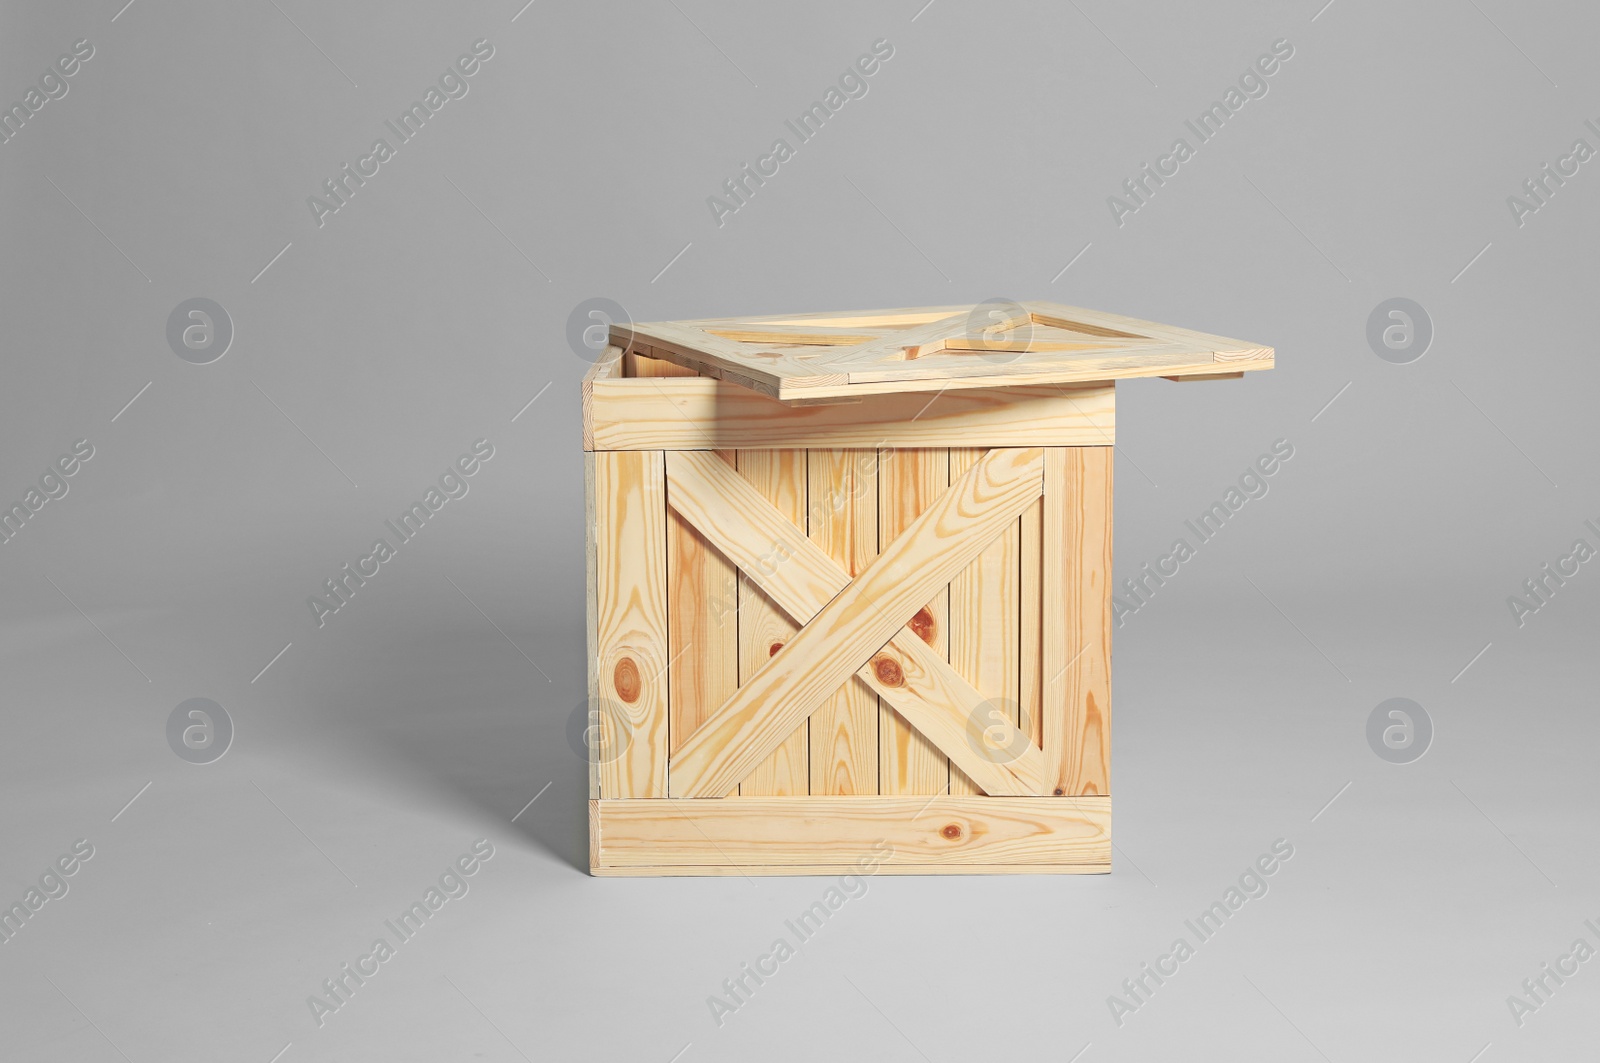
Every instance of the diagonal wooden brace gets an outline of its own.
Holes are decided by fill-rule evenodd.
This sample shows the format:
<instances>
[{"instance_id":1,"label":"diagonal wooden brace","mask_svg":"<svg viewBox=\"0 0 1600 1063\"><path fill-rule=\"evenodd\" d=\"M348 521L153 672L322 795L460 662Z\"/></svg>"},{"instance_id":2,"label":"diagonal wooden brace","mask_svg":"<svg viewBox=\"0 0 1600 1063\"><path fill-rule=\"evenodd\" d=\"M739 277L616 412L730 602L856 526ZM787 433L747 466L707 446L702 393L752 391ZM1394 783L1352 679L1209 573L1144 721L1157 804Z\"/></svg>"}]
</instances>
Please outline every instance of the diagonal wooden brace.
<instances>
[{"instance_id":1,"label":"diagonal wooden brace","mask_svg":"<svg viewBox=\"0 0 1600 1063\"><path fill-rule=\"evenodd\" d=\"M669 765L669 795L676 797L719 797L729 792L829 695L855 673L989 794L1043 794L1047 775L1042 754L1004 716L974 721L974 713L986 700L904 625L906 620L1038 498L1042 490L1043 452L1039 447L991 450L854 580L721 460L695 451L667 454L668 502L800 624L802 629L686 741Z\"/></svg>"},{"instance_id":2,"label":"diagonal wooden brace","mask_svg":"<svg viewBox=\"0 0 1600 1063\"><path fill-rule=\"evenodd\" d=\"M829 354L825 361L828 366L849 369L870 367L886 361L912 360L953 347L966 348L1009 330L1030 324L1032 317L1026 310L1019 308L1003 314L997 308L987 320L979 324L968 314L959 314L841 348Z\"/></svg>"}]
</instances>

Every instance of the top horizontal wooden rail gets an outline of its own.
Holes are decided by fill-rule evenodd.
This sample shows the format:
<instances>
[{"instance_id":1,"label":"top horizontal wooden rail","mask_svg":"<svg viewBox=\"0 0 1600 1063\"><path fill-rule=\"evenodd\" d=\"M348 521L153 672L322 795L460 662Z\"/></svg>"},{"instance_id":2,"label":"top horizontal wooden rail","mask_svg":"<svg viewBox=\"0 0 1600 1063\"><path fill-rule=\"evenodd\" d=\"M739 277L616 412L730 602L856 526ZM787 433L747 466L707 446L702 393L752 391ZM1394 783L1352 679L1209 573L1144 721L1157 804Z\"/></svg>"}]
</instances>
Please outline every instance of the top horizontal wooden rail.
<instances>
[{"instance_id":1,"label":"top horizontal wooden rail","mask_svg":"<svg viewBox=\"0 0 1600 1063\"><path fill-rule=\"evenodd\" d=\"M1115 444L1114 387L1111 383L1030 385L928 393L872 395L856 402L790 406L732 383L696 376L622 378L620 350L613 347L583 382L584 450L713 450L743 448L817 447L847 449L970 446L1109 446Z\"/></svg>"}]
</instances>

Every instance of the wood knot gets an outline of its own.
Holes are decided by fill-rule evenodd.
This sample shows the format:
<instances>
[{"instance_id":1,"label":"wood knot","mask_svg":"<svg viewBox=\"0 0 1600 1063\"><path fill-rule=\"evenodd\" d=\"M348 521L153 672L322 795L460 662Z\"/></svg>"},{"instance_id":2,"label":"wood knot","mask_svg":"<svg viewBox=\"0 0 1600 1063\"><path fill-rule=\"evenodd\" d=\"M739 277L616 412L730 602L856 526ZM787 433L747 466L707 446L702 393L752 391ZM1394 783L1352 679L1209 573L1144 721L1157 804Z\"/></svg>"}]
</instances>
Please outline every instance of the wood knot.
<instances>
[{"instance_id":1,"label":"wood knot","mask_svg":"<svg viewBox=\"0 0 1600 1063\"><path fill-rule=\"evenodd\" d=\"M769 657L774 656L781 650L784 644L781 642L772 642L769 648Z\"/></svg>"},{"instance_id":2,"label":"wood knot","mask_svg":"<svg viewBox=\"0 0 1600 1063\"><path fill-rule=\"evenodd\" d=\"M904 679L902 670L898 662L891 657L880 655L873 659L872 664L874 674L880 682L887 686L896 687L903 685Z\"/></svg>"},{"instance_id":3,"label":"wood knot","mask_svg":"<svg viewBox=\"0 0 1600 1063\"><path fill-rule=\"evenodd\" d=\"M941 829L941 835L947 839L954 840L959 839L962 835L961 827L958 824L952 823L945 826Z\"/></svg>"},{"instance_id":4,"label":"wood knot","mask_svg":"<svg viewBox=\"0 0 1600 1063\"><path fill-rule=\"evenodd\" d=\"M1065 792L1063 788L1059 787L1055 787L1053 791L1053 796L1065 796Z\"/></svg>"},{"instance_id":5,"label":"wood knot","mask_svg":"<svg viewBox=\"0 0 1600 1063\"><path fill-rule=\"evenodd\" d=\"M937 635L937 628L932 612L928 607L924 606L914 616L910 621L909 625L914 633L926 643L932 644Z\"/></svg>"},{"instance_id":6,"label":"wood knot","mask_svg":"<svg viewBox=\"0 0 1600 1063\"><path fill-rule=\"evenodd\" d=\"M638 667L632 658L624 656L617 663L614 668L613 681L614 687L618 695L623 701L631 704L637 701L641 693L642 686Z\"/></svg>"}]
</instances>

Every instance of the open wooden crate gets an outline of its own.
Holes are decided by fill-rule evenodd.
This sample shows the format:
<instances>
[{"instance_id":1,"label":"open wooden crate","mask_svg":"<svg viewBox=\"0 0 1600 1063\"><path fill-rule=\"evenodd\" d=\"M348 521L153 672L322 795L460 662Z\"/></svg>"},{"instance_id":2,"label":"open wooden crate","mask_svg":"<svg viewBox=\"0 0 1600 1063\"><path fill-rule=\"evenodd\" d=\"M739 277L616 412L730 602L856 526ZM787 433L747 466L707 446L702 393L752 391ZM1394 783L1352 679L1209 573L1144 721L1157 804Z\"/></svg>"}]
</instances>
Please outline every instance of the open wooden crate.
<instances>
[{"instance_id":1,"label":"open wooden crate","mask_svg":"<svg viewBox=\"0 0 1600 1063\"><path fill-rule=\"evenodd\" d=\"M860 870L864 859L879 873L1107 872L1110 868L1111 493L1115 379L1139 376L1212 379L1273 366L1271 348L1077 308L1036 302L620 326L583 386L588 515L591 872L598 875L823 874Z\"/></svg>"}]
</instances>

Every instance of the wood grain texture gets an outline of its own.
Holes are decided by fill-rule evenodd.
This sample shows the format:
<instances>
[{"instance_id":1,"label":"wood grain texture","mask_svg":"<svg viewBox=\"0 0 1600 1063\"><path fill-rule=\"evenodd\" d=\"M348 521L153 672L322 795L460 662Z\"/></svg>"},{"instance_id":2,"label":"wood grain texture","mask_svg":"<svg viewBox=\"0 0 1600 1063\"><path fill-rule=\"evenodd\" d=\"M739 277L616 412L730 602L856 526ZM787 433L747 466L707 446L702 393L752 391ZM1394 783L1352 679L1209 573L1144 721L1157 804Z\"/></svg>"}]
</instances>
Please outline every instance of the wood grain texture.
<instances>
[{"instance_id":1,"label":"wood grain texture","mask_svg":"<svg viewBox=\"0 0 1600 1063\"><path fill-rule=\"evenodd\" d=\"M773 324L717 325L708 323L700 327L715 335L742 343L815 345L828 346L850 346L895 333L900 330L881 327L848 331L820 331L814 327L790 324Z\"/></svg>"},{"instance_id":2,"label":"wood grain texture","mask_svg":"<svg viewBox=\"0 0 1600 1063\"><path fill-rule=\"evenodd\" d=\"M585 410L585 447L592 450L650 449L940 447L967 442L989 446L1108 445L1114 442L1114 390L1112 385L1001 387L920 395L878 395L836 405L792 406L727 382L701 377L633 379L604 378L588 382Z\"/></svg>"},{"instance_id":3,"label":"wood grain texture","mask_svg":"<svg viewBox=\"0 0 1600 1063\"><path fill-rule=\"evenodd\" d=\"M726 380L752 390L777 397L779 386L786 376L799 376L811 381L845 383L845 375L820 372L805 358L791 354L787 345L747 345L681 322L657 322L613 327L613 341L617 340L624 331L631 333L635 342L650 346L654 357L693 369L700 375Z\"/></svg>"},{"instance_id":4,"label":"wood grain texture","mask_svg":"<svg viewBox=\"0 0 1600 1063\"><path fill-rule=\"evenodd\" d=\"M647 867L597 867L591 863L590 872L593 877L742 877L831 877L862 873L858 864L818 864L796 865L754 865L721 867L713 865L655 865ZM896 876L943 876L1107 874L1112 870L1108 861L1104 864L1029 864L891 865L879 868L874 874Z\"/></svg>"},{"instance_id":5,"label":"wood grain texture","mask_svg":"<svg viewBox=\"0 0 1600 1063\"><path fill-rule=\"evenodd\" d=\"M1045 759L1056 782L1051 791L1071 796L1109 794L1112 530L1111 522L1113 447L1047 448L1045 462L1042 603L1044 735Z\"/></svg>"},{"instance_id":6,"label":"wood grain texture","mask_svg":"<svg viewBox=\"0 0 1600 1063\"><path fill-rule=\"evenodd\" d=\"M976 319L966 312L865 340L858 344L840 349L827 359L829 364L849 369L900 360L914 360L960 344L987 345L1000 333L1029 323L1029 315L1018 308L1010 312L992 310L988 317Z\"/></svg>"},{"instance_id":7,"label":"wood grain texture","mask_svg":"<svg viewBox=\"0 0 1600 1063\"><path fill-rule=\"evenodd\" d=\"M647 323L613 329L613 341L647 344L656 356L784 401L811 403L834 397L1094 380L1157 375L1176 377L1260 370L1273 366L1271 347L1062 304L1031 302L1003 309L986 306L948 307L930 316L925 308L838 315L796 315L791 318ZM984 329L974 328L974 312L991 313ZM998 352L1016 352L1016 358L993 357Z\"/></svg>"},{"instance_id":8,"label":"wood grain texture","mask_svg":"<svg viewBox=\"0 0 1600 1063\"><path fill-rule=\"evenodd\" d=\"M886 548L945 491L950 482L947 448L897 448L880 450L878 548ZM939 794L947 790L950 776L948 759L930 740L895 711L890 700L880 698L879 729L879 794ZM949 588L941 587L911 622L912 634L926 642L936 657L949 660Z\"/></svg>"},{"instance_id":9,"label":"wood grain texture","mask_svg":"<svg viewBox=\"0 0 1600 1063\"><path fill-rule=\"evenodd\" d=\"M737 569L669 506L667 513L669 733L669 753L678 750L715 708L719 707L738 687ZM718 456L728 461L732 454Z\"/></svg>"},{"instance_id":10,"label":"wood grain texture","mask_svg":"<svg viewBox=\"0 0 1600 1063\"><path fill-rule=\"evenodd\" d=\"M1037 323L1103 337L1139 339L1146 338L1183 346L1197 354L1211 354L1219 360L1252 360L1264 356L1269 359L1273 353L1272 348L1236 339L1113 313L1049 302L1029 301L1022 304L1033 316Z\"/></svg>"},{"instance_id":11,"label":"wood grain texture","mask_svg":"<svg viewBox=\"0 0 1600 1063\"><path fill-rule=\"evenodd\" d=\"M1138 340L1151 338L1150 323L1129 323L1128 328L1138 327L1140 331L1134 332L1112 327L1105 323L1106 315L1082 311L1080 307L1074 313L1074 308L1055 306L1052 310L1052 304L1032 303L1033 310L1030 315L1032 323L1096 337Z\"/></svg>"},{"instance_id":12,"label":"wood grain texture","mask_svg":"<svg viewBox=\"0 0 1600 1063\"><path fill-rule=\"evenodd\" d=\"M1013 726L979 719L978 709L986 699L910 630L901 630L856 675L910 724L915 734L933 746L936 759L946 758L978 786L973 792L1018 796L1046 793L1047 775L1041 753L1028 744L1027 736ZM934 793L943 792L945 783L932 783ZM938 775L938 768L932 767L929 776ZM993 749L985 738L993 736Z\"/></svg>"},{"instance_id":13,"label":"wood grain texture","mask_svg":"<svg viewBox=\"0 0 1600 1063\"><path fill-rule=\"evenodd\" d=\"M594 483L596 542L596 661L600 729L598 773L602 798L663 797L667 790L668 736L666 502L663 453L657 452L596 453Z\"/></svg>"},{"instance_id":14,"label":"wood grain texture","mask_svg":"<svg viewBox=\"0 0 1600 1063\"><path fill-rule=\"evenodd\" d=\"M902 360L925 348L941 349L943 339L962 333L966 326L967 314L958 314L927 323L892 332L884 336L870 338L857 344L841 348L830 353L827 362L844 370L860 365L876 364L885 360Z\"/></svg>"},{"instance_id":15,"label":"wood grain texture","mask_svg":"<svg viewBox=\"0 0 1600 1063\"><path fill-rule=\"evenodd\" d=\"M898 869L913 873L976 873L985 868L1051 867L1072 872L1105 872L1110 867L1110 798L1089 798L934 796L875 796L738 798L721 801L600 801L590 803L599 852L591 861L596 868L634 874L672 873L693 867L709 874L732 868L833 868L871 861L877 874Z\"/></svg>"},{"instance_id":16,"label":"wood grain texture","mask_svg":"<svg viewBox=\"0 0 1600 1063\"><path fill-rule=\"evenodd\" d=\"M814 402L825 399L856 398L885 394L920 394L1027 385L1084 383L1163 376L1186 376L1214 371L1216 364L1212 359L1175 350L1162 349L1143 352L1135 362L1117 356L1073 358L1070 364L1013 370L1005 372L981 368L969 358L962 357L959 365L950 364L956 357L938 353L919 360L937 369L959 371L921 378L891 376L892 370L875 371L873 380L853 379L870 373L865 370L844 382L829 379L819 384L808 380L785 381L773 396L786 403ZM1249 372L1274 368L1272 356L1240 362Z\"/></svg>"},{"instance_id":17,"label":"wood grain texture","mask_svg":"<svg viewBox=\"0 0 1600 1063\"><path fill-rule=\"evenodd\" d=\"M595 450L593 431L596 404L594 393L596 385L602 381L611 384L620 379L623 362L623 350L616 346L608 346L585 373L580 385L580 402L582 418L583 448L586 452ZM642 449L665 449L661 448L637 448Z\"/></svg>"},{"instance_id":18,"label":"wood grain texture","mask_svg":"<svg viewBox=\"0 0 1600 1063\"><path fill-rule=\"evenodd\" d=\"M588 850L590 874L594 876L619 874L616 870L603 868L599 864L601 847L600 834L601 823L600 808L602 801L592 796L588 803Z\"/></svg>"},{"instance_id":19,"label":"wood grain texture","mask_svg":"<svg viewBox=\"0 0 1600 1063\"><path fill-rule=\"evenodd\" d=\"M949 584L950 620L950 662L957 672L970 682L984 700L975 710L974 729L980 734L1003 719L1019 725L1020 585L1020 525L1014 521L964 569ZM981 449L951 448L949 462L952 482L960 477L987 452ZM979 786L957 767L950 774L950 794L979 793ZM1006 755L1006 751L997 749L996 755Z\"/></svg>"},{"instance_id":20,"label":"wood grain texture","mask_svg":"<svg viewBox=\"0 0 1600 1063\"><path fill-rule=\"evenodd\" d=\"M807 536L852 579L860 575L878 555L877 528L877 454L875 450L811 450L807 452L808 483ZM811 795L862 795L878 793L877 700L872 691L849 679L847 670L840 686L809 714L810 791Z\"/></svg>"},{"instance_id":21,"label":"wood grain texture","mask_svg":"<svg viewBox=\"0 0 1600 1063\"><path fill-rule=\"evenodd\" d=\"M653 357L653 351L648 347L635 347L624 352L621 374L622 378L638 378L695 377L699 376L695 370Z\"/></svg>"},{"instance_id":22,"label":"wood grain texture","mask_svg":"<svg viewBox=\"0 0 1600 1063\"><path fill-rule=\"evenodd\" d=\"M599 699L597 569L596 540L598 526L596 516L595 454L584 452L585 500L585 587L586 609L586 717L588 721L584 733L586 742L592 740L589 728L598 724ZM588 757L587 778L589 797L594 800L600 797L599 762L592 749Z\"/></svg>"},{"instance_id":23,"label":"wood grain texture","mask_svg":"<svg viewBox=\"0 0 1600 1063\"><path fill-rule=\"evenodd\" d=\"M819 546L802 536L741 479L728 474L721 463L704 454L682 453L668 456L668 479L674 506L706 533L733 562L772 596L773 602L797 622L809 621L849 579L843 569L828 559ZM1042 754L1031 748L1020 758L990 759L970 733L972 709L983 700L916 631L914 619L856 673L857 681L865 684L944 755L956 761L988 794L1042 794L1049 784ZM813 586L811 580L792 581L780 577L791 564L797 569L832 569L836 589Z\"/></svg>"},{"instance_id":24,"label":"wood grain texture","mask_svg":"<svg viewBox=\"0 0 1600 1063\"><path fill-rule=\"evenodd\" d=\"M1036 749L1042 747L1043 721L1042 587L1043 569L1043 498L1023 513L1019 521L1020 570L1019 587L1019 693L1020 723Z\"/></svg>"},{"instance_id":25,"label":"wood grain texture","mask_svg":"<svg viewBox=\"0 0 1600 1063\"><path fill-rule=\"evenodd\" d=\"M800 533L806 523L806 454L804 450L739 450L735 462L740 476ZM751 678L798 629L794 622L748 576L739 579L739 663L741 683ZM801 724L741 782L739 790L742 796L797 796L809 793L809 724Z\"/></svg>"},{"instance_id":26,"label":"wood grain texture","mask_svg":"<svg viewBox=\"0 0 1600 1063\"><path fill-rule=\"evenodd\" d=\"M970 304L944 306L844 311L817 311L749 317L706 319L697 319L686 323L702 327L726 327L731 324L754 323L765 325L786 325L816 329L901 328L928 323L957 314L968 313Z\"/></svg>"},{"instance_id":27,"label":"wood grain texture","mask_svg":"<svg viewBox=\"0 0 1600 1063\"><path fill-rule=\"evenodd\" d=\"M917 381L926 383L989 377L1001 381L1001 386L1043 378L1053 381L1092 379L1115 380L1132 371L1188 365L1198 356L1181 344L1147 341L1095 340L1058 331L1033 329L1034 336L1042 333L1047 338L1022 340L1011 343L991 341L997 351L983 351L990 357L980 357L978 351L950 346L924 352L915 359L883 362L849 371L849 386L879 385L871 390L896 390L892 385ZM827 383L815 385L793 381L793 388L828 387ZM1010 361L1004 355L1007 346L1028 348L1013 352ZM1205 365L1214 370L1210 357L1205 355ZM964 344L976 347L976 341L964 340Z\"/></svg>"},{"instance_id":28,"label":"wood grain texture","mask_svg":"<svg viewBox=\"0 0 1600 1063\"><path fill-rule=\"evenodd\" d=\"M780 740L790 722L807 715L858 666L880 695L896 699L895 707L952 757L960 756L996 784L989 792L1033 793L1040 784L1027 757L1003 765L984 761L965 740L973 698L971 688L920 640L896 630L934 593L1031 504L1042 478L1042 454L1036 447L992 451L917 520L859 578L840 589L798 634L691 738L673 763L673 796L708 796L730 775L735 781ZM671 454L668 473L674 477L673 498L700 508L683 514L718 542L725 554L755 579L762 534L773 524L787 524L760 512L769 509L735 477L731 484L704 483L695 491L693 479L713 480L721 475L717 463L691 453ZM807 540L784 549L788 561L759 577L775 600L799 619L809 603L795 595L816 587L815 574L793 579L797 572L832 564ZM901 662L865 660L892 636L896 650L917 661L917 674L938 677L939 685L925 690L898 682ZM836 585L847 577L836 568ZM680 484L675 470L689 478ZM948 698L961 690L961 701Z\"/></svg>"}]
</instances>

